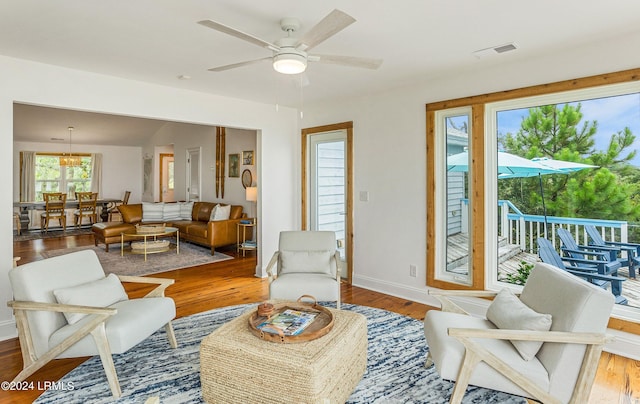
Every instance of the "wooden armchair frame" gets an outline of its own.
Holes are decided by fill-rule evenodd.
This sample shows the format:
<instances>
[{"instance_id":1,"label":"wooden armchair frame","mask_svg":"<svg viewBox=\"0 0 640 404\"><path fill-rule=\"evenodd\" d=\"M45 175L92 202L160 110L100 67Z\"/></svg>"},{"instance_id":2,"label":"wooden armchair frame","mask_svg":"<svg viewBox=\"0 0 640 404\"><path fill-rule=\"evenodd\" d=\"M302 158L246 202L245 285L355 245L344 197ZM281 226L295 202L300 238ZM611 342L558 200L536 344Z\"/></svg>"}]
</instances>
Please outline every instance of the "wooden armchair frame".
<instances>
[{"instance_id":1,"label":"wooden armchair frame","mask_svg":"<svg viewBox=\"0 0 640 404\"><path fill-rule=\"evenodd\" d=\"M605 343L613 342L614 338L605 334L547 331L488 329L448 328L448 335L454 337L464 345L465 349L464 359L459 371L451 398L449 403L460 403L464 395L473 371L478 363L484 362L541 402L548 403L561 403L561 401L539 387L526 376L471 339L472 338L481 338L509 340L536 341L569 344L583 344L587 346L578 377L570 402L577 404L587 402L596 373L599 359ZM448 297L479 297L483 298L494 297L498 292L480 291L429 291L442 305L442 310L462 314L469 314L456 303L451 301ZM429 352L425 366L430 367L432 362Z\"/></svg>"},{"instance_id":2,"label":"wooden armchair frame","mask_svg":"<svg viewBox=\"0 0 640 404\"><path fill-rule=\"evenodd\" d=\"M24 301L10 301L6 304L13 309L17 326L23 361L23 369L12 381L19 382L24 380L86 336L91 334L95 342L108 380L109 386L114 397L121 397L121 391L106 334L105 323L109 318L117 313L117 309L98 307ZM34 347L31 330L27 317L27 311L48 311L64 313L84 313L94 317L71 335L42 355L37 358ZM135 276L126 276L118 275L121 282L156 284L159 285L143 297L164 297L165 289L176 281L172 279L139 277ZM172 349L177 347L177 343L172 325L170 321L164 326Z\"/></svg>"}]
</instances>

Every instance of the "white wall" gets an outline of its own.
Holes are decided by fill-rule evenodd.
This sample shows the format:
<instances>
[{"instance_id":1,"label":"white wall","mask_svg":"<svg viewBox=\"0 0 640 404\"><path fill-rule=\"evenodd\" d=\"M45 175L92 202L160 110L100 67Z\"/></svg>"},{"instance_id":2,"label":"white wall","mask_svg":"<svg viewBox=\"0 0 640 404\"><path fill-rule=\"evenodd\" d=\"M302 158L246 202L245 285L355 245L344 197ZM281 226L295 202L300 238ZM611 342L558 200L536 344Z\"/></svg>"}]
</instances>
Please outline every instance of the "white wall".
<instances>
[{"instance_id":1,"label":"white wall","mask_svg":"<svg viewBox=\"0 0 640 404\"><path fill-rule=\"evenodd\" d=\"M0 56L0 163L5 165L0 174L6 184L14 180L13 149L13 102L38 105L194 123L213 126L217 125L258 130L257 153L262 155L256 168L261 179L260 199L262 218L259 228L259 254L257 273L262 276L262 263L266 263L277 248L277 237L281 228L299 228L299 193L296 180L299 176L299 155L295 146L299 141L296 110L280 107L278 112L272 105L255 103L106 76ZM0 218L0 321L0 340L16 335L11 312L4 303L12 298L7 274L12 265L12 218L3 214ZM0 194L0 211L12 211L13 193Z\"/></svg>"},{"instance_id":2,"label":"white wall","mask_svg":"<svg viewBox=\"0 0 640 404\"><path fill-rule=\"evenodd\" d=\"M611 43L603 42L553 55L544 55L537 59L498 65L481 69L470 71L453 71L444 76L435 78L425 77L424 82L382 93L349 100L336 100L326 103L305 106L302 128L352 121L354 128L354 263L353 284L428 304L437 304L426 293L426 103L463 97L640 67L640 32ZM358 201L359 191L369 191L369 202ZM409 276L409 264L416 264L418 269L416 278Z\"/></svg>"}]
</instances>

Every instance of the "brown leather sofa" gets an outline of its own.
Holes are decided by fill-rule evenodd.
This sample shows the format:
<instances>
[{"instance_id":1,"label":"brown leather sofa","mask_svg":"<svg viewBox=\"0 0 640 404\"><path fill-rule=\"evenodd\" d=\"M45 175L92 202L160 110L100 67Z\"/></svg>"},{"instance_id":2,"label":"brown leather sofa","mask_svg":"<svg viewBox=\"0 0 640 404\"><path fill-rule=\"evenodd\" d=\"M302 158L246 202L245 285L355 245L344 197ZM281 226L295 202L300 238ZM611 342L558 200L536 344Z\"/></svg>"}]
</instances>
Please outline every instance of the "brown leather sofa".
<instances>
[{"instance_id":1,"label":"brown leather sofa","mask_svg":"<svg viewBox=\"0 0 640 404\"><path fill-rule=\"evenodd\" d=\"M167 226L179 228L180 239L206 246L211 248L211 254L214 254L215 248L236 244L238 224L246 215L243 211L243 207L238 205L231 205L229 220L210 221L211 212L218 203L204 202L195 202L193 207L191 220L179 220L167 222ZM119 205L118 207L124 222L103 222L94 224L92 228L96 245L103 243L107 252L110 243L120 243L122 232L134 229L136 224L142 223L142 204ZM247 238L252 237L251 228L247 228Z\"/></svg>"}]
</instances>

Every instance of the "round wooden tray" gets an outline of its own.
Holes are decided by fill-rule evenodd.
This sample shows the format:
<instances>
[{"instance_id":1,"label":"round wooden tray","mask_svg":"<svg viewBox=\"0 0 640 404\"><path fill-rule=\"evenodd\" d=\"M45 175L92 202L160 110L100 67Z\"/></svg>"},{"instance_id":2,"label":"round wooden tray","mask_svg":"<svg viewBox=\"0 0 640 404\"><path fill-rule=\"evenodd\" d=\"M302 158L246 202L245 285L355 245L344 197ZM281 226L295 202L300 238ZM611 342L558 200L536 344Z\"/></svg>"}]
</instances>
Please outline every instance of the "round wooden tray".
<instances>
[{"instance_id":1,"label":"round wooden tray","mask_svg":"<svg viewBox=\"0 0 640 404\"><path fill-rule=\"evenodd\" d=\"M273 311L271 317L288 309L318 313L313 322L309 325L298 335L290 335L278 334L262 331L256 327L268 319L267 316L259 315L257 309L249 318L248 323L250 331L255 335L266 341L282 343L298 343L313 340L321 337L325 335L332 329L334 322L334 315L326 308L318 305L314 297L307 295L303 295L295 302L277 303L273 305ZM306 297L314 300L312 302L303 302L302 299Z\"/></svg>"}]
</instances>

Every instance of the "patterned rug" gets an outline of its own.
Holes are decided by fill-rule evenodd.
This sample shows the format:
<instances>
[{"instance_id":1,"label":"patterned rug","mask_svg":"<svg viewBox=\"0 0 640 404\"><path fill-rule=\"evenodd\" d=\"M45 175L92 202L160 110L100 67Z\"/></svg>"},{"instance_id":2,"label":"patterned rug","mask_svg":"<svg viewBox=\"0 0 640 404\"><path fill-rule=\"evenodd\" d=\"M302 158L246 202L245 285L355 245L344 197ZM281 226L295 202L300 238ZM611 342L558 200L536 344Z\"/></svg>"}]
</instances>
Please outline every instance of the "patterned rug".
<instances>
[{"instance_id":1,"label":"patterned rug","mask_svg":"<svg viewBox=\"0 0 640 404\"><path fill-rule=\"evenodd\" d=\"M111 244L109 252L105 252L103 244L97 247L91 246L76 247L67 249L52 250L41 253L46 258L61 255L80 250L91 249L95 251L106 273L114 273L118 275L125 275L140 276L169 271L177 269L234 259L230 256L216 251L213 257L210 252L210 248L200 246L185 242L181 242L179 255L174 249L168 252L147 255L146 262L143 255L133 254L126 254L121 256L120 244Z\"/></svg>"},{"instance_id":2,"label":"patterned rug","mask_svg":"<svg viewBox=\"0 0 640 404\"><path fill-rule=\"evenodd\" d=\"M34 403L142 403L151 396L160 396L160 403L203 403L200 390L199 357L200 341L218 327L248 310L256 308L256 304L249 304L222 308L174 320L175 333L179 344L178 349L170 349L164 328L126 353L113 356L122 391L122 397L116 401L111 395L99 357L93 357L75 369L60 380L58 390L47 390ZM362 306L343 304L341 308L363 314L367 317L368 333L368 346L367 371L347 403L448 403L453 387L453 383L442 380L433 367L425 369L424 362L428 349L424 336L422 322L383 310ZM462 403L526 403L523 398L478 387L469 387Z\"/></svg>"}]
</instances>

